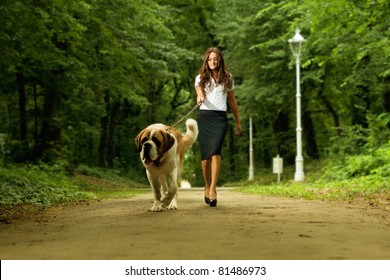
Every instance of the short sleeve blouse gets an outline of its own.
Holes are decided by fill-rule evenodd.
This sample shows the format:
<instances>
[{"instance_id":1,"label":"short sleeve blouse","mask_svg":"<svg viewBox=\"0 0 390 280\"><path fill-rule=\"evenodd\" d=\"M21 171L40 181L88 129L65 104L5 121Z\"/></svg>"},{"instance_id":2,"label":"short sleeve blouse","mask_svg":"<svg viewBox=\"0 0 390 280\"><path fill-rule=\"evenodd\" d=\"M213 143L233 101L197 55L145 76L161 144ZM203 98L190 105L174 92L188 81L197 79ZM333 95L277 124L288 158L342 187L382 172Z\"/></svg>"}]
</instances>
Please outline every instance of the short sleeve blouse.
<instances>
[{"instance_id":1,"label":"short sleeve blouse","mask_svg":"<svg viewBox=\"0 0 390 280\"><path fill-rule=\"evenodd\" d=\"M209 86L205 88L205 95L206 93L205 99L200 107L200 110L210 110L223 111L227 111L227 95L224 90L224 85L217 85L214 79L211 76L211 82ZM195 88L199 85L200 81L200 75L198 75L195 80ZM233 83L232 87L229 91L235 90L234 89L234 83Z\"/></svg>"}]
</instances>

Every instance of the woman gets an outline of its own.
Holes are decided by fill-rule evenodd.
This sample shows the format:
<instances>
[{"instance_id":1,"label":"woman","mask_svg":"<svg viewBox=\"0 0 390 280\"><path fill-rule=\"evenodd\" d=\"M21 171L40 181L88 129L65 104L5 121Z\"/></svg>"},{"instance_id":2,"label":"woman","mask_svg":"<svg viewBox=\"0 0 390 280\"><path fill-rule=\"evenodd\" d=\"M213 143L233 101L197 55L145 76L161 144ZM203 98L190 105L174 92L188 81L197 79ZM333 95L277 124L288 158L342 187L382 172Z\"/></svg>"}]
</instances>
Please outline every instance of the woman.
<instances>
[{"instance_id":1,"label":"woman","mask_svg":"<svg viewBox=\"0 0 390 280\"><path fill-rule=\"evenodd\" d=\"M236 126L236 133L238 136L241 132L241 126L239 116L237 103L234 92L234 86L233 77L230 73L225 65L222 53L218 48L210 48L205 52L203 64L195 81L195 87L197 95L197 104L201 104L198 116L198 120L199 134L198 139L200 147L202 160L201 166L205 184L205 189L204 198L206 203L213 207L217 206L217 194L216 190L221 164L221 151L228 125L227 112L227 101L234 115Z\"/></svg>"}]
</instances>

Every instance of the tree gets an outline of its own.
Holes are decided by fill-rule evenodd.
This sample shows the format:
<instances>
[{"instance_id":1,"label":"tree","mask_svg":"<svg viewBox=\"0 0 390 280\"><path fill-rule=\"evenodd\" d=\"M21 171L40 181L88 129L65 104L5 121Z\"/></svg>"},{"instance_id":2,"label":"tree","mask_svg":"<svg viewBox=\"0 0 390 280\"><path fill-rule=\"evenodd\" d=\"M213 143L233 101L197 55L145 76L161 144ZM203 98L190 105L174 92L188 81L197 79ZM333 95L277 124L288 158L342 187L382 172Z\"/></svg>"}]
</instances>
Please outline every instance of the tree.
<instances>
[{"instance_id":1,"label":"tree","mask_svg":"<svg viewBox=\"0 0 390 280\"><path fill-rule=\"evenodd\" d=\"M20 162L43 160L49 162L60 160L72 165L85 164L114 168L123 168L131 172L142 172L132 139L141 129L153 122L172 124L192 109L195 104L194 79L201 64L204 51L212 45L221 48L234 76L236 91L243 127L251 114L254 121L256 163L260 166L268 168L274 155L279 154L289 163L293 163L295 156L295 80L294 61L287 42L297 27L308 41L304 44L301 62L302 114L305 159L321 158L330 153L357 153L383 145L388 142L389 128L388 114L390 110L389 61L390 52L388 15L390 8L389 1L343 0L333 2L308 0L297 1L283 0L274 1L166 0L105 1L101 0L64 1L60 0L38 1L4 0L0 5L0 134L7 139L3 150L8 160ZM221 178L246 178L248 141L246 137L234 138L229 133L223 152L228 158L223 163ZM201 179L198 150L195 144L190 160L189 172Z\"/></svg>"}]
</instances>

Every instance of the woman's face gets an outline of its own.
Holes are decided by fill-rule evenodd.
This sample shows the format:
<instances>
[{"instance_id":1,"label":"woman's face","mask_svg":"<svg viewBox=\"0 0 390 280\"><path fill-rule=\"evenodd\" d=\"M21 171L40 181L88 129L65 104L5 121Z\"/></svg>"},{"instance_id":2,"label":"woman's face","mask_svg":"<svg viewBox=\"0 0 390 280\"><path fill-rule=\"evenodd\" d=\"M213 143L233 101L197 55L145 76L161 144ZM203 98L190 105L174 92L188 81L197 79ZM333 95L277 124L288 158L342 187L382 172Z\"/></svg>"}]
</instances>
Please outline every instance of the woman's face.
<instances>
[{"instance_id":1,"label":"woman's face","mask_svg":"<svg viewBox=\"0 0 390 280\"><path fill-rule=\"evenodd\" d=\"M211 52L208 58L208 65L210 69L211 71L212 69L212 71L217 69L218 67L218 57L216 53L215 52Z\"/></svg>"}]
</instances>

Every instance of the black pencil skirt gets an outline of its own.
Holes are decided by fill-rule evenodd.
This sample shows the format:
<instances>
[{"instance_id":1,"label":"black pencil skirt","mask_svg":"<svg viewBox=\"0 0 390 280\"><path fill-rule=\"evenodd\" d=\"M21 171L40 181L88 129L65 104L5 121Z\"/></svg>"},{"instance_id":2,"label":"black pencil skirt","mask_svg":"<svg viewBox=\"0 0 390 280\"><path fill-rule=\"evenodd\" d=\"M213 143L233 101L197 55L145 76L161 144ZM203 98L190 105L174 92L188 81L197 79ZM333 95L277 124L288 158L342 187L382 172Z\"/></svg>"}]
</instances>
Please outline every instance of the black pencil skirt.
<instances>
[{"instance_id":1,"label":"black pencil skirt","mask_svg":"<svg viewBox=\"0 0 390 280\"><path fill-rule=\"evenodd\" d=\"M222 146L226 135L228 126L228 122L227 115L225 111L199 110L197 122L199 131L198 140L200 148L202 161L209 158L214 155L221 155Z\"/></svg>"}]
</instances>

